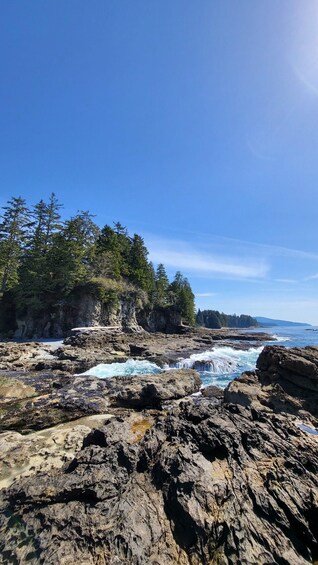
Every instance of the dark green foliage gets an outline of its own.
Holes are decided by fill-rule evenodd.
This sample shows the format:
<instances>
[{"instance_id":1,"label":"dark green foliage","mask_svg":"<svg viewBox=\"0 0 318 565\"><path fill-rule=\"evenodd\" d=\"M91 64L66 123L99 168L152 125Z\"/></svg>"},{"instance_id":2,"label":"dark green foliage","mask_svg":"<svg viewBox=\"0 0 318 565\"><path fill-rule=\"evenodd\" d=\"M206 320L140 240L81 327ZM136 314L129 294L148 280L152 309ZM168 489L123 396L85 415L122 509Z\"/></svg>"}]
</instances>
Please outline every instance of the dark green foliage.
<instances>
[{"instance_id":1,"label":"dark green foliage","mask_svg":"<svg viewBox=\"0 0 318 565\"><path fill-rule=\"evenodd\" d=\"M243 328L256 327L259 325L256 319L248 315L227 315L218 311L214 310L198 310L196 317L196 321L197 325L202 326L209 328L215 329L219 329L223 327L236 328Z\"/></svg>"},{"instance_id":2,"label":"dark green foliage","mask_svg":"<svg viewBox=\"0 0 318 565\"><path fill-rule=\"evenodd\" d=\"M18 269L27 237L27 229L30 223L30 213L26 205L25 200L20 197L17 198L13 197L3 209L4 211L0 228L0 297L7 289L14 288L18 281Z\"/></svg>"},{"instance_id":3,"label":"dark green foliage","mask_svg":"<svg viewBox=\"0 0 318 565\"><path fill-rule=\"evenodd\" d=\"M22 198L12 198L4 209L0 230L0 282L2 286L2 327L14 327L15 312L19 316L34 315L38 317L48 312L53 315L60 304L86 292L96 296L104 303L116 307L121 296L131 294L142 308L147 303L147 308L172 306L179 311L184 322L191 325L195 323L194 306L194 296L188 281L180 272L176 274L174 281L170 284L163 264L159 264L156 270L148 260L148 251L142 237L137 234L129 236L127 229L118 222L113 227L106 225L102 230L94 223L92 215L87 211L80 212L66 221L61 222L60 211L61 206L53 192L47 203L41 199L30 212Z\"/></svg>"},{"instance_id":4,"label":"dark green foliage","mask_svg":"<svg viewBox=\"0 0 318 565\"><path fill-rule=\"evenodd\" d=\"M41 309L44 298L43 294L47 291L50 281L50 253L52 253L54 239L56 235L62 228L59 211L61 206L53 192L47 204L42 200L34 206L31 215L32 220L29 225L27 241L21 261L19 272L19 283L16 288L17 292L17 304L23 306L26 304L36 309Z\"/></svg>"},{"instance_id":5,"label":"dark green foliage","mask_svg":"<svg viewBox=\"0 0 318 565\"><path fill-rule=\"evenodd\" d=\"M170 285L168 289L168 294L170 303L175 304L179 310L182 316L183 321L184 321L190 325L195 325L195 312L194 295L188 280L178 271L175 276L174 280Z\"/></svg>"},{"instance_id":6,"label":"dark green foliage","mask_svg":"<svg viewBox=\"0 0 318 565\"><path fill-rule=\"evenodd\" d=\"M49 277L47 287L47 291L62 296L67 295L76 285L88 280L91 275L91 264L92 250L99 232L99 230L92 220L92 216L86 211L80 212L65 223L61 231L54 235L51 248L47 255L47 266Z\"/></svg>"},{"instance_id":7,"label":"dark green foliage","mask_svg":"<svg viewBox=\"0 0 318 565\"><path fill-rule=\"evenodd\" d=\"M204 326L204 316L200 309L198 309L198 311L196 315L196 324L199 326Z\"/></svg>"},{"instance_id":8,"label":"dark green foliage","mask_svg":"<svg viewBox=\"0 0 318 565\"><path fill-rule=\"evenodd\" d=\"M108 276L116 279L120 279L123 269L122 263L123 261L121 253L121 247L118 235L110 226L106 225L102 230L97 241L95 251L95 260L93 263L93 271L96 276Z\"/></svg>"},{"instance_id":9,"label":"dark green foliage","mask_svg":"<svg viewBox=\"0 0 318 565\"><path fill-rule=\"evenodd\" d=\"M169 286L169 282L164 265L160 263L157 268L155 275L155 289L156 287L155 296L155 301L158 306L163 306L169 303L169 297L168 292Z\"/></svg>"}]
</instances>

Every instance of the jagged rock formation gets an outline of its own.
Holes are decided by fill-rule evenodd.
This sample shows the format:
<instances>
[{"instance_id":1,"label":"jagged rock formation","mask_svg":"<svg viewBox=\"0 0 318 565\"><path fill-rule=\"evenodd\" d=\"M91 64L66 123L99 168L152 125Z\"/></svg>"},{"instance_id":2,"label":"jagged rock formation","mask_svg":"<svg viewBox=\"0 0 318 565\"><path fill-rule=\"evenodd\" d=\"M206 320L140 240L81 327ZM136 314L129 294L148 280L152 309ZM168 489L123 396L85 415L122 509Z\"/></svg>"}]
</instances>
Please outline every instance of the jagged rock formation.
<instances>
[{"instance_id":1,"label":"jagged rock formation","mask_svg":"<svg viewBox=\"0 0 318 565\"><path fill-rule=\"evenodd\" d=\"M309 401L309 395L316 395L316 379L318 372L318 348L292 349L271 346L263 349L256 372L245 373L225 389L224 400L206 397L166 402L181 384L177 382L166 387L151 376L152 384L144 377L131 379L112 378L95 397L103 397L113 417L84 437L82 448L77 450L72 461L67 460L62 469L42 470L34 476L20 477L7 489L1 490L0 549L4 564L34 564L149 565L209 565L309 565L318 561L318 457L315 407ZM199 386L195 372L191 370L186 377L192 385L174 393L175 399ZM76 397L76 377L72 377L68 388L69 400ZM142 402L143 407L150 406L140 413L140 402L147 390L148 402ZM36 387L30 380L24 385ZM133 405L139 409L126 408Z\"/></svg>"},{"instance_id":2,"label":"jagged rock formation","mask_svg":"<svg viewBox=\"0 0 318 565\"><path fill-rule=\"evenodd\" d=\"M249 409L231 405L224 408L214 407L204 402L196 406L191 403L158 418L155 426L141 421L139 441L132 437L130 420L113 419L104 427L90 434L74 460L61 471L39 474L34 478L22 479L3 494L3 507L7 509L1 520L2 541L0 546L5 563L24 563L69 564L73 562L92 564L124 563L129 564L238 564L247 565L273 563L284 565L299 565L311 563L317 556L318 519L317 480L318 464L317 443L285 418L275 414L255 414Z\"/></svg>"},{"instance_id":3,"label":"jagged rock formation","mask_svg":"<svg viewBox=\"0 0 318 565\"><path fill-rule=\"evenodd\" d=\"M276 398L282 397L286 406L288 397L289 410L295 412L301 408L310 412L318 418L318 347L311 347L287 349L283 347L278 347L266 346L262 352L257 362L258 376L263 386L270 386L274 392L273 398L276 391Z\"/></svg>"}]
</instances>

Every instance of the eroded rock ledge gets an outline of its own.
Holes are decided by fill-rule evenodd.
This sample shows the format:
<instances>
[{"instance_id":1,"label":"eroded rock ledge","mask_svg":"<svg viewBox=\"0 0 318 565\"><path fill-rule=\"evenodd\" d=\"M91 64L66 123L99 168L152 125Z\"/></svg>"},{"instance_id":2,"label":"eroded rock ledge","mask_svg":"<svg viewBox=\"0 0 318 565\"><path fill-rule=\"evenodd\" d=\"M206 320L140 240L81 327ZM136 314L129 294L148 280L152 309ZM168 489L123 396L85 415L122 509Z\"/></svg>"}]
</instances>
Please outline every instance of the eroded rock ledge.
<instances>
[{"instance_id":1,"label":"eroded rock ledge","mask_svg":"<svg viewBox=\"0 0 318 565\"><path fill-rule=\"evenodd\" d=\"M224 402L215 403L208 398L179 400L166 405L169 387L148 397L155 398L161 394L160 404L143 404L142 411L118 407L122 401L142 396L146 384L136 376L131 391L127 380L111 379L112 383L102 394L114 416L85 435L82 446L71 461L67 460L62 468L42 471L33 476L21 477L1 493L0 550L4 563L57 564L127 565L170 564L193 565L209 564L222 565L302 565L315 563L318 558L318 474L317 435L299 429L299 422L305 422L311 431L317 423L314 405L317 401L318 348L292 349L271 346L264 349L255 372L243 375L226 388ZM195 371L186 377L197 387ZM186 386L175 398L191 391Z\"/></svg>"}]
</instances>

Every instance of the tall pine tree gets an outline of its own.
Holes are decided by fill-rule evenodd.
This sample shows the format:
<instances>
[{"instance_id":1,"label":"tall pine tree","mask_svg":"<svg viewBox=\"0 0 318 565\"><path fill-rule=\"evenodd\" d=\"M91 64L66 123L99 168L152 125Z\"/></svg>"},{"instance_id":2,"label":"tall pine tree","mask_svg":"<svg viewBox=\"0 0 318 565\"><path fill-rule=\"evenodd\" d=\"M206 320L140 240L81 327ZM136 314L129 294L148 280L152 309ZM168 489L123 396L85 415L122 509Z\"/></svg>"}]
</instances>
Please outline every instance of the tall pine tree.
<instances>
[{"instance_id":1,"label":"tall pine tree","mask_svg":"<svg viewBox=\"0 0 318 565\"><path fill-rule=\"evenodd\" d=\"M52 193L47 204L42 200L35 205L31 213L32 220L23 258L19 271L20 275L20 282L17 297L19 305L28 306L41 309L45 300L45 296L49 281L48 252L53 244L53 237L62 227L60 219L60 215L59 211L61 207L54 193Z\"/></svg>"},{"instance_id":2,"label":"tall pine tree","mask_svg":"<svg viewBox=\"0 0 318 565\"><path fill-rule=\"evenodd\" d=\"M21 258L28 233L28 229L30 224L30 215L24 199L20 197L13 197L3 209L4 211L0 228L0 297L7 290L14 287L18 282L18 270Z\"/></svg>"},{"instance_id":3,"label":"tall pine tree","mask_svg":"<svg viewBox=\"0 0 318 565\"><path fill-rule=\"evenodd\" d=\"M159 306L163 306L168 304L169 300L168 290L169 286L169 282L164 265L161 263L157 266L156 273L156 302Z\"/></svg>"}]
</instances>

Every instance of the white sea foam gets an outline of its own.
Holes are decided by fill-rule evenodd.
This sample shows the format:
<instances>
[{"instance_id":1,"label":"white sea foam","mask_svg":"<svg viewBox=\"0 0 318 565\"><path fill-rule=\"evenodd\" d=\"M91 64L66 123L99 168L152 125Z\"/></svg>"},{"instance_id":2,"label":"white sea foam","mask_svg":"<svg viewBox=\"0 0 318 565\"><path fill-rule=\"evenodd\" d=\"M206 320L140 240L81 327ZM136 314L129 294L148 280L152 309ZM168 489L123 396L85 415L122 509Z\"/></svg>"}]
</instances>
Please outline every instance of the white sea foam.
<instances>
[{"instance_id":1,"label":"white sea foam","mask_svg":"<svg viewBox=\"0 0 318 565\"><path fill-rule=\"evenodd\" d=\"M203 385L214 384L219 386L224 389L231 380L245 370L254 370L257 359L263 347L251 348L247 350L239 350L228 347L217 347L213 349L192 355L188 358L179 360L173 367L165 367L164 370L176 368L193 368L199 371L202 379ZM124 363L99 364L82 374L94 376L101 378L109 378L115 376L132 376L146 374L158 374L163 370L154 363L144 360L134 360L130 359Z\"/></svg>"},{"instance_id":2,"label":"white sea foam","mask_svg":"<svg viewBox=\"0 0 318 565\"><path fill-rule=\"evenodd\" d=\"M161 369L157 365L146 360L145 361L129 359L124 363L120 363L100 364L81 374L86 375L95 376L101 378L109 378L115 376L131 376L143 374L156 374L161 372Z\"/></svg>"},{"instance_id":3,"label":"white sea foam","mask_svg":"<svg viewBox=\"0 0 318 565\"><path fill-rule=\"evenodd\" d=\"M212 350L196 354L192 354L189 358L180 360L175 364L179 368L194 368L205 373L211 373L211 375L224 375L234 373L245 370L250 370L255 369L256 361L263 347L253 348L246 350L239 350L228 347L219 347Z\"/></svg>"},{"instance_id":4,"label":"white sea foam","mask_svg":"<svg viewBox=\"0 0 318 565\"><path fill-rule=\"evenodd\" d=\"M289 341L292 339L286 336L280 336L276 334L274 334L273 333L272 338L280 342L284 342Z\"/></svg>"}]
</instances>

